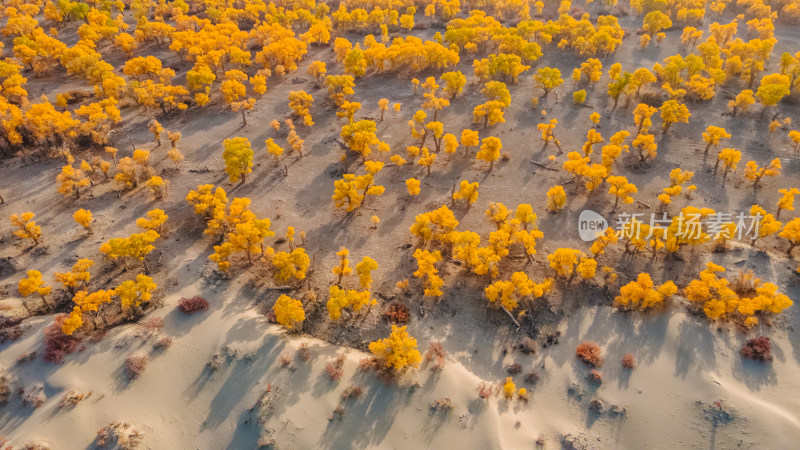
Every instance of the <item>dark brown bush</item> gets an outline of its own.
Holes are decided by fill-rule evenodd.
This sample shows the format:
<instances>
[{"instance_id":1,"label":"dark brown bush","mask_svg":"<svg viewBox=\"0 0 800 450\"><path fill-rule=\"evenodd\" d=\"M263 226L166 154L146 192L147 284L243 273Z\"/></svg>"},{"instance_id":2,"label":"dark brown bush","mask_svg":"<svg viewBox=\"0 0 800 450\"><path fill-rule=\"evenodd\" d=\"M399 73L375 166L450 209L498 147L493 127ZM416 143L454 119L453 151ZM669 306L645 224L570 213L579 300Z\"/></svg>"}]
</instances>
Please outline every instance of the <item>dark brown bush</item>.
<instances>
[{"instance_id":1,"label":"dark brown bush","mask_svg":"<svg viewBox=\"0 0 800 450\"><path fill-rule=\"evenodd\" d=\"M297 353L301 361L306 362L310 359L310 355L309 346L307 342L303 342L300 346Z\"/></svg>"},{"instance_id":2,"label":"dark brown bush","mask_svg":"<svg viewBox=\"0 0 800 450\"><path fill-rule=\"evenodd\" d=\"M583 341L576 349L576 356L588 364L594 367L601 367L604 361L600 347L597 343L590 341Z\"/></svg>"},{"instance_id":3,"label":"dark brown bush","mask_svg":"<svg viewBox=\"0 0 800 450\"><path fill-rule=\"evenodd\" d=\"M535 354L536 350L535 346L535 342L532 338L525 336L522 341L519 345L519 349L522 353L527 354Z\"/></svg>"},{"instance_id":4,"label":"dark brown bush","mask_svg":"<svg viewBox=\"0 0 800 450\"><path fill-rule=\"evenodd\" d=\"M343 406L341 405L337 405L337 406L329 417L329 420L341 420L343 417L345 410Z\"/></svg>"},{"instance_id":5,"label":"dark brown bush","mask_svg":"<svg viewBox=\"0 0 800 450\"><path fill-rule=\"evenodd\" d=\"M22 318L0 317L0 344L10 341L14 341L21 337L26 328L21 323L23 319Z\"/></svg>"},{"instance_id":6,"label":"dark brown bush","mask_svg":"<svg viewBox=\"0 0 800 450\"><path fill-rule=\"evenodd\" d=\"M539 378L538 374L535 370L531 370L528 374L526 374L524 379L526 383L530 384L534 384L538 382Z\"/></svg>"},{"instance_id":7,"label":"dark brown bush","mask_svg":"<svg viewBox=\"0 0 800 450\"><path fill-rule=\"evenodd\" d=\"M207 311L209 304L207 300L199 296L188 298L182 298L179 303L178 309L182 312L186 314L192 314L196 312Z\"/></svg>"},{"instance_id":8,"label":"dark brown bush","mask_svg":"<svg viewBox=\"0 0 800 450\"><path fill-rule=\"evenodd\" d=\"M762 362L772 362L771 347L771 343L769 337L761 336L756 338L748 340L746 344L741 349L741 355L745 358Z\"/></svg>"},{"instance_id":9,"label":"dark brown bush","mask_svg":"<svg viewBox=\"0 0 800 450\"><path fill-rule=\"evenodd\" d=\"M518 374L522 372L522 368L520 364L516 363L513 363L507 367L507 373L511 375L513 375Z\"/></svg>"},{"instance_id":10,"label":"dark brown bush","mask_svg":"<svg viewBox=\"0 0 800 450\"><path fill-rule=\"evenodd\" d=\"M603 380L603 376L602 372L601 372L596 369L592 369L589 375L589 380L594 383L598 384L602 384Z\"/></svg>"}]
</instances>

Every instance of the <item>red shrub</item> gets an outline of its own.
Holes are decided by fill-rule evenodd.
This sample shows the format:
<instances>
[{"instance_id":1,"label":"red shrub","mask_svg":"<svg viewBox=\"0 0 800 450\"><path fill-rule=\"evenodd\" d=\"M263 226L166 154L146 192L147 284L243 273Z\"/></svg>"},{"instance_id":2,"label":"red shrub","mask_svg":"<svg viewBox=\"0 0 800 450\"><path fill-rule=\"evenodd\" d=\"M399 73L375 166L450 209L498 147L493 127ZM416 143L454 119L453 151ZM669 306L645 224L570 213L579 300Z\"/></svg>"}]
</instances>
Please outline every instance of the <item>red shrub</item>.
<instances>
[{"instance_id":1,"label":"red shrub","mask_svg":"<svg viewBox=\"0 0 800 450\"><path fill-rule=\"evenodd\" d=\"M205 311L208 309L209 305L206 299L199 296L197 296L190 298L181 298L178 308L180 311L186 314L192 314L196 312Z\"/></svg>"},{"instance_id":2,"label":"red shrub","mask_svg":"<svg viewBox=\"0 0 800 450\"><path fill-rule=\"evenodd\" d=\"M633 354L631 353L627 353L623 356L622 361L622 366L627 369L633 369L635 366L635 359Z\"/></svg>"},{"instance_id":3,"label":"red shrub","mask_svg":"<svg viewBox=\"0 0 800 450\"><path fill-rule=\"evenodd\" d=\"M597 384L602 384L603 380L603 376L602 372L601 372L596 369L592 369L589 375L589 380Z\"/></svg>"},{"instance_id":4,"label":"red shrub","mask_svg":"<svg viewBox=\"0 0 800 450\"><path fill-rule=\"evenodd\" d=\"M766 362L772 362L771 347L770 338L763 336L752 339L748 340L746 344L741 349L741 355L745 358L757 361Z\"/></svg>"},{"instance_id":5,"label":"red shrub","mask_svg":"<svg viewBox=\"0 0 800 450\"><path fill-rule=\"evenodd\" d=\"M388 322L397 324L402 325L407 323L411 320L409 308L405 305L400 303L391 304L385 314L385 317Z\"/></svg>"},{"instance_id":6,"label":"red shrub","mask_svg":"<svg viewBox=\"0 0 800 450\"><path fill-rule=\"evenodd\" d=\"M131 379L138 378L145 368L149 360L148 356L141 354L134 354L127 357L124 364L124 368L127 376Z\"/></svg>"},{"instance_id":7,"label":"red shrub","mask_svg":"<svg viewBox=\"0 0 800 450\"><path fill-rule=\"evenodd\" d=\"M337 358L328 362L325 369L328 376L334 381L338 381L342 378L343 374L343 365L345 357L342 353Z\"/></svg>"},{"instance_id":8,"label":"red shrub","mask_svg":"<svg viewBox=\"0 0 800 450\"><path fill-rule=\"evenodd\" d=\"M81 341L73 336L68 336L63 333L62 328L63 321L68 316L61 314L56 316L54 322L44 329L45 350L43 356L44 361L52 363L59 363L63 361L64 356L77 350Z\"/></svg>"},{"instance_id":9,"label":"red shrub","mask_svg":"<svg viewBox=\"0 0 800 450\"><path fill-rule=\"evenodd\" d=\"M597 343L589 341L583 341L576 349L576 356L583 360L586 363L594 367L601 367L604 361L600 347Z\"/></svg>"}]
</instances>

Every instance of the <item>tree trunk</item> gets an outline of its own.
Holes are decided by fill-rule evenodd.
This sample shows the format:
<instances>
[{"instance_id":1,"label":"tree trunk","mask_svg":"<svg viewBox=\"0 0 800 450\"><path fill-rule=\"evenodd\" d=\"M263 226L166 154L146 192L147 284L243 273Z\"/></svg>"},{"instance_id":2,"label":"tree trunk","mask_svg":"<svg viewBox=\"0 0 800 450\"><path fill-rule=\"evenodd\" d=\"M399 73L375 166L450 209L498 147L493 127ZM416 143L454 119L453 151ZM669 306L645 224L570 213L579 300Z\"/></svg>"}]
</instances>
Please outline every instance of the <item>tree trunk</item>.
<instances>
[{"instance_id":1,"label":"tree trunk","mask_svg":"<svg viewBox=\"0 0 800 450\"><path fill-rule=\"evenodd\" d=\"M47 301L45 297L45 296L40 294L40 296L42 300L45 304L48 310L51 310L52 308L50 304Z\"/></svg>"},{"instance_id":2,"label":"tree trunk","mask_svg":"<svg viewBox=\"0 0 800 450\"><path fill-rule=\"evenodd\" d=\"M520 325L519 323L514 317L511 313L511 312L507 310L504 306L501 306L501 308L511 319L514 323L516 327L517 331L518 330L520 329Z\"/></svg>"},{"instance_id":3,"label":"tree trunk","mask_svg":"<svg viewBox=\"0 0 800 450\"><path fill-rule=\"evenodd\" d=\"M245 111L243 110L241 110L241 113L243 121L243 126L246 126L247 124L246 118L245 115Z\"/></svg>"},{"instance_id":4,"label":"tree trunk","mask_svg":"<svg viewBox=\"0 0 800 450\"><path fill-rule=\"evenodd\" d=\"M28 314L28 316L32 316L33 315L27 303L23 298L21 301L23 306L26 310Z\"/></svg>"}]
</instances>

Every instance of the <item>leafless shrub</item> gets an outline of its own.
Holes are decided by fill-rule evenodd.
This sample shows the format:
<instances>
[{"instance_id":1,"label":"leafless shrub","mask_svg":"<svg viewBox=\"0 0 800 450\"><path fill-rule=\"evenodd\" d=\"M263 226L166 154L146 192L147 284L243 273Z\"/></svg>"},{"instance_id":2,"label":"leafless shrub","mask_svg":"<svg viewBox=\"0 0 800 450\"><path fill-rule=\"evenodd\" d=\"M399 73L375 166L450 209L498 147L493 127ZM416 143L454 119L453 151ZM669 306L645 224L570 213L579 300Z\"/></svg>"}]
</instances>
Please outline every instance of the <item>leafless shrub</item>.
<instances>
[{"instance_id":1,"label":"leafless shrub","mask_svg":"<svg viewBox=\"0 0 800 450\"><path fill-rule=\"evenodd\" d=\"M47 398L44 392L44 385L41 383L37 383L32 385L25 389L20 389L19 393L22 399L22 402L26 405L35 408L37 408L42 405L46 402Z\"/></svg>"},{"instance_id":2,"label":"leafless shrub","mask_svg":"<svg viewBox=\"0 0 800 450\"><path fill-rule=\"evenodd\" d=\"M485 399L489 398L493 394L495 390L495 386L489 383L485 382L481 382L478 386L477 390L478 390L480 398Z\"/></svg>"},{"instance_id":3,"label":"leafless shrub","mask_svg":"<svg viewBox=\"0 0 800 450\"><path fill-rule=\"evenodd\" d=\"M10 377L4 372L0 372L0 406L5 405L8 401L11 393L10 388Z\"/></svg>"},{"instance_id":4,"label":"leafless shrub","mask_svg":"<svg viewBox=\"0 0 800 450\"><path fill-rule=\"evenodd\" d=\"M589 375L589 380L594 383L597 384L602 384L603 382L603 373L596 369L592 369Z\"/></svg>"},{"instance_id":5,"label":"leafless shrub","mask_svg":"<svg viewBox=\"0 0 800 450\"><path fill-rule=\"evenodd\" d=\"M18 364L23 364L32 360L35 359L38 354L38 352L34 350L29 352L22 353L17 357L16 362Z\"/></svg>"},{"instance_id":6,"label":"leafless shrub","mask_svg":"<svg viewBox=\"0 0 800 450\"><path fill-rule=\"evenodd\" d=\"M206 364L206 366L211 372L216 371L222 368L226 362L226 358L219 353L215 353L211 358Z\"/></svg>"},{"instance_id":7,"label":"leafless shrub","mask_svg":"<svg viewBox=\"0 0 800 450\"><path fill-rule=\"evenodd\" d=\"M295 369L293 356L289 353L289 352L285 351L279 356L279 361L281 365L281 367L290 368L288 369L293 370Z\"/></svg>"},{"instance_id":8,"label":"leafless shrub","mask_svg":"<svg viewBox=\"0 0 800 450\"><path fill-rule=\"evenodd\" d=\"M377 360L375 357L365 357L360 360L358 364L358 370L361 372L367 372L371 370L376 368Z\"/></svg>"},{"instance_id":9,"label":"leafless shrub","mask_svg":"<svg viewBox=\"0 0 800 450\"><path fill-rule=\"evenodd\" d=\"M170 336L162 336L157 339L153 345L155 349L160 351L165 350L171 346L173 342L173 338Z\"/></svg>"},{"instance_id":10,"label":"leafless shrub","mask_svg":"<svg viewBox=\"0 0 800 450\"><path fill-rule=\"evenodd\" d=\"M325 369L328 376L332 381L338 381L342 379L343 373L343 361L336 357L336 359L329 361L326 365Z\"/></svg>"},{"instance_id":11,"label":"leafless shrub","mask_svg":"<svg viewBox=\"0 0 800 450\"><path fill-rule=\"evenodd\" d=\"M10 341L18 340L22 335L27 327L21 324L23 319L18 317L0 317L0 344Z\"/></svg>"},{"instance_id":12,"label":"leafless shrub","mask_svg":"<svg viewBox=\"0 0 800 450\"><path fill-rule=\"evenodd\" d=\"M19 450L51 450L52 448L51 446L37 442L26 442ZM6 450L11 450L11 447L2 447Z\"/></svg>"},{"instance_id":13,"label":"leafless shrub","mask_svg":"<svg viewBox=\"0 0 800 450\"><path fill-rule=\"evenodd\" d=\"M535 341L531 338L527 336L524 337L519 345L519 349L522 353L527 354L536 354Z\"/></svg>"},{"instance_id":14,"label":"leafless shrub","mask_svg":"<svg viewBox=\"0 0 800 450\"><path fill-rule=\"evenodd\" d=\"M750 296L755 296L757 287L760 285L761 280L756 277L755 276L752 270L740 270L731 284L731 288L741 297Z\"/></svg>"},{"instance_id":15,"label":"leafless shrub","mask_svg":"<svg viewBox=\"0 0 800 450\"><path fill-rule=\"evenodd\" d=\"M345 409L342 405L337 405L337 406L329 417L329 420L341 420L343 417Z\"/></svg>"},{"instance_id":16,"label":"leafless shrub","mask_svg":"<svg viewBox=\"0 0 800 450\"><path fill-rule=\"evenodd\" d=\"M74 389L71 389L63 395L58 404L58 409L73 408L80 402L91 395L91 391L89 394L84 394Z\"/></svg>"},{"instance_id":17,"label":"leafless shrub","mask_svg":"<svg viewBox=\"0 0 800 450\"><path fill-rule=\"evenodd\" d=\"M163 318L159 317L153 317L145 320L139 323L138 329L136 332L137 336L140 337L148 338L156 334L163 328L164 324Z\"/></svg>"},{"instance_id":18,"label":"leafless shrub","mask_svg":"<svg viewBox=\"0 0 800 450\"><path fill-rule=\"evenodd\" d=\"M429 349L426 353L425 359L432 362L431 369L433 371L439 371L443 370L445 364L445 360L446 352L443 348L442 344L438 341L434 341L430 343Z\"/></svg>"},{"instance_id":19,"label":"leafless shrub","mask_svg":"<svg viewBox=\"0 0 800 450\"><path fill-rule=\"evenodd\" d=\"M524 379L526 383L531 384L535 384L537 383L539 379L539 375L538 374L535 370L531 370L530 372L526 374Z\"/></svg>"},{"instance_id":20,"label":"leafless shrub","mask_svg":"<svg viewBox=\"0 0 800 450\"><path fill-rule=\"evenodd\" d=\"M148 356L140 353L136 353L128 356L124 363L124 370L126 374L129 379L135 379L139 377L146 367L149 360Z\"/></svg>"},{"instance_id":21,"label":"leafless shrub","mask_svg":"<svg viewBox=\"0 0 800 450\"><path fill-rule=\"evenodd\" d=\"M309 346L307 342L303 342L300 346L297 353L301 361L306 362L310 359L310 353Z\"/></svg>"},{"instance_id":22,"label":"leafless shrub","mask_svg":"<svg viewBox=\"0 0 800 450\"><path fill-rule=\"evenodd\" d=\"M132 450L137 448L141 443L144 437L143 433L139 431L131 424L124 422L117 422L107 425L98 431L95 443L98 447L115 446L120 449L125 450Z\"/></svg>"},{"instance_id":23,"label":"leafless shrub","mask_svg":"<svg viewBox=\"0 0 800 450\"><path fill-rule=\"evenodd\" d=\"M352 398L357 398L362 395L364 390L362 386L354 385L350 385L342 392L341 396L341 400L348 400Z\"/></svg>"},{"instance_id":24,"label":"leafless shrub","mask_svg":"<svg viewBox=\"0 0 800 450\"><path fill-rule=\"evenodd\" d=\"M446 398L441 398L433 400L430 405L432 413L439 413L446 414L450 412L454 409L454 405L451 399L444 397Z\"/></svg>"}]
</instances>

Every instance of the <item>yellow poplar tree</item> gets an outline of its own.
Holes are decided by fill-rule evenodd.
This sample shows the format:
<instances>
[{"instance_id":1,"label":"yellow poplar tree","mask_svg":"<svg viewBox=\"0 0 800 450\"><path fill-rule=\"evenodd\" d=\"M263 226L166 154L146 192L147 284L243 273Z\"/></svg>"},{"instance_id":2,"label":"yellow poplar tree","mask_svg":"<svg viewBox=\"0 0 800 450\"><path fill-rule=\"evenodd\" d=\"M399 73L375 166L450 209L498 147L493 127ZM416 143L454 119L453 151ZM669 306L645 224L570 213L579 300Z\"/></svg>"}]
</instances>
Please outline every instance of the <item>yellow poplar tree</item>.
<instances>
[{"instance_id":1,"label":"yellow poplar tree","mask_svg":"<svg viewBox=\"0 0 800 450\"><path fill-rule=\"evenodd\" d=\"M90 235L92 231L91 227L93 220L92 214L90 210L83 209L79 209L73 214L73 218L75 222L84 227L84 228Z\"/></svg>"},{"instance_id":2,"label":"yellow poplar tree","mask_svg":"<svg viewBox=\"0 0 800 450\"><path fill-rule=\"evenodd\" d=\"M302 323L305 319L305 312L301 301L292 298L284 294L279 297L273 307L273 311L277 322L283 326L290 330L296 330L302 327Z\"/></svg>"},{"instance_id":3,"label":"yellow poplar tree","mask_svg":"<svg viewBox=\"0 0 800 450\"><path fill-rule=\"evenodd\" d=\"M480 149L476 155L476 159L489 162L489 171L491 171L495 162L500 156L500 151L502 148L502 143L500 139L496 137L488 137L483 139Z\"/></svg>"},{"instance_id":4,"label":"yellow poplar tree","mask_svg":"<svg viewBox=\"0 0 800 450\"><path fill-rule=\"evenodd\" d=\"M621 287L619 295L615 297L614 304L617 308L631 310L638 310L643 311L663 305L665 299L675 294L678 290L676 285L672 281L668 281L656 287L648 273L640 273L635 281L633 281Z\"/></svg>"},{"instance_id":5,"label":"yellow poplar tree","mask_svg":"<svg viewBox=\"0 0 800 450\"><path fill-rule=\"evenodd\" d=\"M31 212L26 212L20 215L14 214L10 217L11 225L17 228L13 232L14 235L21 239L25 240L27 239L33 241L34 245L38 245L41 235L41 227L32 220L35 216L35 214Z\"/></svg>"},{"instance_id":6,"label":"yellow poplar tree","mask_svg":"<svg viewBox=\"0 0 800 450\"><path fill-rule=\"evenodd\" d=\"M34 294L38 294L48 309L50 309L50 306L45 297L50 294L53 288L45 285L41 273L35 270L29 270L27 273L27 277L20 280L18 284L18 292L24 297ZM27 304L23 303L27 310ZM29 315L31 311L28 309Z\"/></svg>"},{"instance_id":7,"label":"yellow poplar tree","mask_svg":"<svg viewBox=\"0 0 800 450\"><path fill-rule=\"evenodd\" d=\"M410 367L418 367L422 358L420 353L417 348L417 343L416 339L410 336L406 330L406 326L400 327L393 325L391 334L386 338L369 343L370 352L378 359L379 363L396 372L401 372Z\"/></svg>"},{"instance_id":8,"label":"yellow poplar tree","mask_svg":"<svg viewBox=\"0 0 800 450\"><path fill-rule=\"evenodd\" d=\"M565 205L567 197L563 186L557 185L550 188L546 194L547 200L546 206L549 211L553 212L557 212L561 210Z\"/></svg>"},{"instance_id":9,"label":"yellow poplar tree","mask_svg":"<svg viewBox=\"0 0 800 450\"><path fill-rule=\"evenodd\" d=\"M235 137L233 138L225 139L223 143L224 147L223 156L225 163L225 170L228 175L231 182L236 182L241 178L243 184L246 180L246 175L252 172L253 160L253 152L249 140L243 137Z\"/></svg>"}]
</instances>

